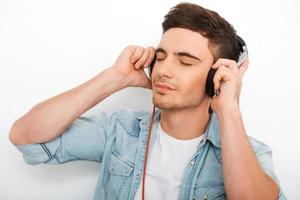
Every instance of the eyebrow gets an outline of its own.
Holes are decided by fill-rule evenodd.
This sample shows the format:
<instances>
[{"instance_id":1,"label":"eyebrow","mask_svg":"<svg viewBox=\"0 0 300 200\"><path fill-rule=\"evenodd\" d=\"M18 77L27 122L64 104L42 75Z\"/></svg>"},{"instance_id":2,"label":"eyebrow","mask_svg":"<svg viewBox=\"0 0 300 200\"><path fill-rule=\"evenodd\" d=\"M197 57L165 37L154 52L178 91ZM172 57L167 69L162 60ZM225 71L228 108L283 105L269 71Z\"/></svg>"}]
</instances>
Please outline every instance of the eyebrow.
<instances>
[{"instance_id":1,"label":"eyebrow","mask_svg":"<svg viewBox=\"0 0 300 200\"><path fill-rule=\"evenodd\" d=\"M189 57L190 58L195 59L201 62L201 59L187 52L174 52L174 55L181 56ZM167 52L162 48L160 47L156 49L156 53L162 52L161 53L167 54Z\"/></svg>"}]
</instances>

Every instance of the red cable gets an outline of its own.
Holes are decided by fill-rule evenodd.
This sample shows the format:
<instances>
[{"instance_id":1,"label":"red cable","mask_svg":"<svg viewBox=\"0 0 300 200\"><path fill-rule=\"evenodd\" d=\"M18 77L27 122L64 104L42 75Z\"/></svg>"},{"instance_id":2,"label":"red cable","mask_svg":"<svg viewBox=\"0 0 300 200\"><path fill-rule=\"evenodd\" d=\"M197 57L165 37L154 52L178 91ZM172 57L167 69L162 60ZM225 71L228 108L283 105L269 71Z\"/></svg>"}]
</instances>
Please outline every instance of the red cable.
<instances>
[{"instance_id":1,"label":"red cable","mask_svg":"<svg viewBox=\"0 0 300 200\"><path fill-rule=\"evenodd\" d=\"M143 178L142 185L142 200L144 200L144 195L145 179L146 169L147 165L148 153L148 148L150 141L152 131L152 127L154 116L155 110L155 106L153 106L153 109L151 119L149 131L147 141L146 150L144 164L143 176L142 180Z\"/></svg>"}]
</instances>

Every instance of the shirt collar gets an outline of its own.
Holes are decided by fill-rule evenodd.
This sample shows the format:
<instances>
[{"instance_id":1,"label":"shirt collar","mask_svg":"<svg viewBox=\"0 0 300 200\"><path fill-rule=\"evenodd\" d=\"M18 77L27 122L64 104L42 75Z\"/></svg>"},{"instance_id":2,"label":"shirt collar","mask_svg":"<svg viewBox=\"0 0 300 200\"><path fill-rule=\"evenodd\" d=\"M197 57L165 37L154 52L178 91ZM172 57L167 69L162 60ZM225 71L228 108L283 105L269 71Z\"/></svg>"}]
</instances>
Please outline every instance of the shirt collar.
<instances>
[{"instance_id":1,"label":"shirt collar","mask_svg":"<svg viewBox=\"0 0 300 200\"><path fill-rule=\"evenodd\" d=\"M209 124L206 130L207 135L206 139L210 141L214 146L220 149L221 149L220 136L220 130L218 121L217 116L215 112L213 112L210 119Z\"/></svg>"},{"instance_id":2,"label":"shirt collar","mask_svg":"<svg viewBox=\"0 0 300 200\"><path fill-rule=\"evenodd\" d=\"M220 132L219 125L216 113L214 112L213 112L208 123L208 125L205 131L206 137L205 141L206 140L209 140L214 146L220 149L221 149L220 138ZM152 116L146 115L141 115L137 117L143 122L148 122L147 125L149 125L151 117ZM156 108L154 121L155 119L156 121L160 119L160 109L158 108Z\"/></svg>"}]
</instances>

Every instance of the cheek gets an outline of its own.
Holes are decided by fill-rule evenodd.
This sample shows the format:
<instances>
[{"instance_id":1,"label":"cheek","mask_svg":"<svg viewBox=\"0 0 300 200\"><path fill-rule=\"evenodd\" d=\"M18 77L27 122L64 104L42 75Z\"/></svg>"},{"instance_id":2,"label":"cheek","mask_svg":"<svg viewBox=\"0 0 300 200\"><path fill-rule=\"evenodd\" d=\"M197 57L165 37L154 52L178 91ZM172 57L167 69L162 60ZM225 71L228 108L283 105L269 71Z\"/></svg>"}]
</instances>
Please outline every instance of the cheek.
<instances>
[{"instance_id":1,"label":"cheek","mask_svg":"<svg viewBox=\"0 0 300 200\"><path fill-rule=\"evenodd\" d=\"M205 91L206 81L206 77L203 72L203 74L191 75L191 74L183 80L180 82L184 83L179 87L184 91L187 92L191 92L195 93L196 92L200 94L204 93Z\"/></svg>"},{"instance_id":2,"label":"cheek","mask_svg":"<svg viewBox=\"0 0 300 200\"><path fill-rule=\"evenodd\" d=\"M153 68L153 70L151 74L151 79L152 85L154 83L157 77L156 71L155 73Z\"/></svg>"}]
</instances>

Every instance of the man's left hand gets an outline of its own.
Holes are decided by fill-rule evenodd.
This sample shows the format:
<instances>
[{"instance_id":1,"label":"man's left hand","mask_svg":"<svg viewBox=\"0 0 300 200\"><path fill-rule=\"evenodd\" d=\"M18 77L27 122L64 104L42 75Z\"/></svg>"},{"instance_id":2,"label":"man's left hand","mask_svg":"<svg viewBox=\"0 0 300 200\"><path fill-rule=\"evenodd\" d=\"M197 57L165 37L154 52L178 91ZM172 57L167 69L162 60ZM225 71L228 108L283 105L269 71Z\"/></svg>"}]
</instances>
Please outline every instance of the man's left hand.
<instances>
[{"instance_id":1,"label":"man's left hand","mask_svg":"<svg viewBox=\"0 0 300 200\"><path fill-rule=\"evenodd\" d=\"M240 68L238 68L237 63L233 60L221 58L211 67L217 70L214 77L214 88L216 95L212 98L211 102L211 106L214 111L218 112L228 108L230 109L235 108L239 108L239 100L243 76L247 69L249 64L249 59L243 62Z\"/></svg>"}]
</instances>

